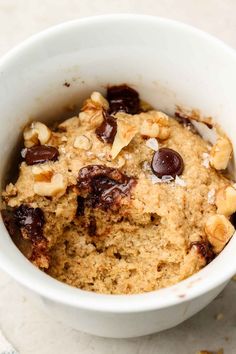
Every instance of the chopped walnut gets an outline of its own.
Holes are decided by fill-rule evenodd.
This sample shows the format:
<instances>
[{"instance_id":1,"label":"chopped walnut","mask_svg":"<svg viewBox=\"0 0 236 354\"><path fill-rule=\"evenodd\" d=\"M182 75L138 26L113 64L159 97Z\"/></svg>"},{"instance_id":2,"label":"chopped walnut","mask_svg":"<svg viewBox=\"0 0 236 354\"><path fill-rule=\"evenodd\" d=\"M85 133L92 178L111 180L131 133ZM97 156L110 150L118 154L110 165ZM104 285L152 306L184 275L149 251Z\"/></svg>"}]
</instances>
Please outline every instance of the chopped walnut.
<instances>
[{"instance_id":1,"label":"chopped walnut","mask_svg":"<svg viewBox=\"0 0 236 354\"><path fill-rule=\"evenodd\" d=\"M116 157L122 149L128 145L137 133L138 131L137 125L133 123L124 118L124 119L120 117L117 121L117 132L112 146L111 153L112 159L116 158Z\"/></svg>"},{"instance_id":2,"label":"chopped walnut","mask_svg":"<svg viewBox=\"0 0 236 354\"><path fill-rule=\"evenodd\" d=\"M107 100L98 92L93 92L91 96L92 103L93 102L97 104L103 108L107 110L109 108L109 104Z\"/></svg>"},{"instance_id":3,"label":"chopped walnut","mask_svg":"<svg viewBox=\"0 0 236 354\"><path fill-rule=\"evenodd\" d=\"M158 138L162 140L169 138L170 132L169 120L168 116L161 112L154 111L150 111L148 112L139 114L140 120L140 134L151 138Z\"/></svg>"},{"instance_id":4,"label":"chopped walnut","mask_svg":"<svg viewBox=\"0 0 236 354\"><path fill-rule=\"evenodd\" d=\"M215 146L214 144L210 153L210 162L211 166L217 170L223 170L227 168L232 152L232 147L231 143L228 138L224 137L219 137L217 140Z\"/></svg>"},{"instance_id":5,"label":"chopped walnut","mask_svg":"<svg viewBox=\"0 0 236 354\"><path fill-rule=\"evenodd\" d=\"M49 165L35 165L33 166L32 167L32 172L34 177L34 181L37 182L50 182L52 178L53 174L53 171Z\"/></svg>"},{"instance_id":6,"label":"chopped walnut","mask_svg":"<svg viewBox=\"0 0 236 354\"><path fill-rule=\"evenodd\" d=\"M51 197L56 196L58 197L63 195L66 191L67 186L67 182L62 174L57 173L51 177L50 181L37 181L35 182L33 187L35 193L41 196L49 196Z\"/></svg>"},{"instance_id":7,"label":"chopped walnut","mask_svg":"<svg viewBox=\"0 0 236 354\"><path fill-rule=\"evenodd\" d=\"M40 122L32 122L30 126L25 128L23 133L24 139L24 146L28 148L39 144L46 144L49 140L51 136L51 132L49 128L44 124Z\"/></svg>"},{"instance_id":8,"label":"chopped walnut","mask_svg":"<svg viewBox=\"0 0 236 354\"><path fill-rule=\"evenodd\" d=\"M224 187L218 190L216 196L216 201L215 203L217 207L217 212L226 216L229 216L236 212L236 191L233 187L229 186L228 187Z\"/></svg>"},{"instance_id":9,"label":"chopped walnut","mask_svg":"<svg viewBox=\"0 0 236 354\"><path fill-rule=\"evenodd\" d=\"M16 196L18 191L16 186L12 183L10 183L6 186L6 190L4 194L3 192L3 196L7 195L8 197L12 197Z\"/></svg>"},{"instance_id":10,"label":"chopped walnut","mask_svg":"<svg viewBox=\"0 0 236 354\"><path fill-rule=\"evenodd\" d=\"M58 128L63 131L74 130L78 128L79 124L79 119L76 115L75 117L70 118L59 124ZM63 136L61 140L63 141L65 137Z\"/></svg>"},{"instance_id":11,"label":"chopped walnut","mask_svg":"<svg viewBox=\"0 0 236 354\"><path fill-rule=\"evenodd\" d=\"M85 101L83 107L82 106L82 111L79 115L79 119L82 125L84 125L90 127L91 129L96 128L101 125L104 119L103 115L103 111L104 109L108 109L109 105L105 98L99 93L97 92L93 92L90 98Z\"/></svg>"},{"instance_id":12,"label":"chopped walnut","mask_svg":"<svg viewBox=\"0 0 236 354\"><path fill-rule=\"evenodd\" d=\"M75 138L73 146L76 148L84 150L88 150L92 147L92 143L90 139L85 135L80 135Z\"/></svg>"},{"instance_id":13,"label":"chopped walnut","mask_svg":"<svg viewBox=\"0 0 236 354\"><path fill-rule=\"evenodd\" d=\"M218 254L224 247L230 239L232 236L235 230L233 226L227 218L223 215L212 215L207 221L205 227L205 232L209 241L213 247L213 251Z\"/></svg>"}]
</instances>

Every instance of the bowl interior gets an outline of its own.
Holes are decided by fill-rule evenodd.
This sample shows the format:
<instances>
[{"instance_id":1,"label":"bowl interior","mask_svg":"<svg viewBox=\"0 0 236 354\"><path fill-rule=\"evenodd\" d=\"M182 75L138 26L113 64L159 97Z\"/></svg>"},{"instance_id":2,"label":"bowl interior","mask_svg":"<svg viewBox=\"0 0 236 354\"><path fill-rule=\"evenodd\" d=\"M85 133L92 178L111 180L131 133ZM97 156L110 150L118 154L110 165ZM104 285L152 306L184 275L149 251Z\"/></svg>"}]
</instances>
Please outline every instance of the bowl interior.
<instances>
[{"instance_id":1,"label":"bowl interior","mask_svg":"<svg viewBox=\"0 0 236 354\"><path fill-rule=\"evenodd\" d=\"M5 56L0 63L1 128L0 133L0 169L1 187L4 187L6 170L10 165L9 157L25 123L30 119L39 119L43 121L53 117L70 115L70 104L79 106L83 99L94 90L105 91L107 85L126 83L138 90L142 98L150 103L155 107L172 115L177 105L199 109L205 116L211 116L221 124L231 139L236 150L236 126L234 120L236 109L235 91L236 81L236 56L234 52L219 41L201 32L179 23L147 16L116 15L75 21L58 26L33 37ZM127 306L127 297L107 296L87 293L59 283L37 270L17 251L1 222L0 227L0 265L27 286L32 287L30 280L34 278L34 289L46 296L78 304L84 301L84 293L91 298L90 306L100 306L98 298L107 299L107 308L114 305L115 301L130 310L137 308L144 296L150 300L141 306L165 306L175 301L180 301L178 295L185 291L187 299L226 281L236 270L236 262L233 250L236 244L236 239L232 239L220 256L199 273L174 287L158 291L154 294L133 295Z\"/></svg>"}]
</instances>

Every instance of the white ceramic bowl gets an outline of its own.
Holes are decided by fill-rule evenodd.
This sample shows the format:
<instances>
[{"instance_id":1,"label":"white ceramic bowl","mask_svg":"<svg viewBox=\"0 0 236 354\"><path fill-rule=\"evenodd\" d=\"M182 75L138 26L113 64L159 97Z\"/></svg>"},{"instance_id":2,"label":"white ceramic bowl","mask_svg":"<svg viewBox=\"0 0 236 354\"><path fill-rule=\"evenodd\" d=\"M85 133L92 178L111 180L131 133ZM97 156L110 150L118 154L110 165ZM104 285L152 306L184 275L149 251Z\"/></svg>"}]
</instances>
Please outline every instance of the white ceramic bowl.
<instances>
[{"instance_id":1,"label":"white ceramic bowl","mask_svg":"<svg viewBox=\"0 0 236 354\"><path fill-rule=\"evenodd\" d=\"M104 91L107 84L128 83L138 90L143 98L154 106L173 115L176 104L200 109L202 113L214 117L224 128L231 138L236 150L236 126L235 122L236 102L235 96L236 78L236 53L218 40L189 26L168 20L147 16L125 15L111 15L84 19L63 24L32 37L5 56L0 62L1 127L0 132L0 177L3 186L10 154L24 123L31 117L44 120L52 115L60 114L69 102L80 102L94 89ZM58 282L34 267L18 250L12 242L2 222L0 226L0 266L20 283L37 294L47 308L47 313L65 322L70 326L97 335L111 337L129 337L143 335L167 329L180 323L194 314L208 304L224 287L236 271L236 237L232 239L220 255L210 264L198 273L174 286L145 294L126 296L104 295L83 291ZM62 84L66 82L70 83L70 88Z\"/></svg>"}]
</instances>

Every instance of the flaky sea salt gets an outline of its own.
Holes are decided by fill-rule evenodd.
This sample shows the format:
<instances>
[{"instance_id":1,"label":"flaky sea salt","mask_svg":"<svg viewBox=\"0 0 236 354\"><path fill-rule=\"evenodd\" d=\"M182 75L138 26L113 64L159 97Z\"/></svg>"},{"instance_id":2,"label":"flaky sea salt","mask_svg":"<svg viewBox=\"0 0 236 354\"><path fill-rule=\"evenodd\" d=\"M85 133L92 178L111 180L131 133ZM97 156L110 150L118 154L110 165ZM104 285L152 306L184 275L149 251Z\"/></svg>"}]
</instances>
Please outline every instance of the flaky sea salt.
<instances>
[{"instance_id":1,"label":"flaky sea salt","mask_svg":"<svg viewBox=\"0 0 236 354\"><path fill-rule=\"evenodd\" d=\"M144 161L142 167L143 170L146 171L150 171L151 169L151 167L148 161Z\"/></svg>"},{"instance_id":2,"label":"flaky sea salt","mask_svg":"<svg viewBox=\"0 0 236 354\"><path fill-rule=\"evenodd\" d=\"M153 184L162 183L163 183L161 179L154 175L152 175L151 174L150 179Z\"/></svg>"},{"instance_id":3,"label":"flaky sea salt","mask_svg":"<svg viewBox=\"0 0 236 354\"><path fill-rule=\"evenodd\" d=\"M153 184L162 183L168 183L174 180L174 178L172 176L168 175L161 176L163 177L161 178L156 177L158 176L152 175L151 174L150 178Z\"/></svg>"},{"instance_id":4,"label":"flaky sea salt","mask_svg":"<svg viewBox=\"0 0 236 354\"><path fill-rule=\"evenodd\" d=\"M202 156L203 159L202 164L205 168L209 168L210 160L210 155L207 153L203 153Z\"/></svg>"},{"instance_id":5,"label":"flaky sea salt","mask_svg":"<svg viewBox=\"0 0 236 354\"><path fill-rule=\"evenodd\" d=\"M213 146L215 144L218 136L217 132L215 128L216 127L209 128L204 122L200 122L195 120L191 120L192 123L198 132L201 137L206 141L210 142Z\"/></svg>"},{"instance_id":6,"label":"flaky sea salt","mask_svg":"<svg viewBox=\"0 0 236 354\"><path fill-rule=\"evenodd\" d=\"M168 183L174 180L174 178L170 175L164 175L163 177L162 175L161 181L164 183Z\"/></svg>"},{"instance_id":7,"label":"flaky sea salt","mask_svg":"<svg viewBox=\"0 0 236 354\"><path fill-rule=\"evenodd\" d=\"M175 184L181 186L181 187L185 187L187 185L186 181L185 181L181 178L178 176L176 176L175 179Z\"/></svg>"},{"instance_id":8,"label":"flaky sea salt","mask_svg":"<svg viewBox=\"0 0 236 354\"><path fill-rule=\"evenodd\" d=\"M25 148L21 150L21 154L22 158L25 158L26 157L27 149Z\"/></svg>"},{"instance_id":9,"label":"flaky sea salt","mask_svg":"<svg viewBox=\"0 0 236 354\"><path fill-rule=\"evenodd\" d=\"M215 202L215 189L213 188L208 192L207 199L209 204L214 204Z\"/></svg>"},{"instance_id":10,"label":"flaky sea salt","mask_svg":"<svg viewBox=\"0 0 236 354\"><path fill-rule=\"evenodd\" d=\"M159 147L159 145L157 139L153 138L149 138L146 142L146 146L155 151L158 151Z\"/></svg>"}]
</instances>

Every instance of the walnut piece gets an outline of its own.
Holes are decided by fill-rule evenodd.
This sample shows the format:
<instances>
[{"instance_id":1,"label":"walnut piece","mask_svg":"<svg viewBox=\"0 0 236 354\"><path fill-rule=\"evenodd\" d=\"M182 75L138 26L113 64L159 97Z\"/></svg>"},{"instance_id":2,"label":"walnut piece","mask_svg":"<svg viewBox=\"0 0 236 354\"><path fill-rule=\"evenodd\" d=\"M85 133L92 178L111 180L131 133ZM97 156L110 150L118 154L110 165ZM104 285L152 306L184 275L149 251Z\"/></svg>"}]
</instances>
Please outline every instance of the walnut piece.
<instances>
[{"instance_id":1,"label":"walnut piece","mask_svg":"<svg viewBox=\"0 0 236 354\"><path fill-rule=\"evenodd\" d=\"M34 177L34 181L37 182L51 182L52 177L54 173L50 166L48 165L35 165L33 166L32 167L32 172Z\"/></svg>"},{"instance_id":2,"label":"walnut piece","mask_svg":"<svg viewBox=\"0 0 236 354\"><path fill-rule=\"evenodd\" d=\"M220 189L217 191L215 203L217 207L217 212L226 216L229 216L236 212L236 191L233 187L229 186L228 187L224 187Z\"/></svg>"},{"instance_id":3,"label":"walnut piece","mask_svg":"<svg viewBox=\"0 0 236 354\"><path fill-rule=\"evenodd\" d=\"M63 131L71 131L69 130L73 131L79 127L79 120L78 116L74 116L74 117L69 118L64 121L58 125L58 128Z\"/></svg>"},{"instance_id":4,"label":"walnut piece","mask_svg":"<svg viewBox=\"0 0 236 354\"><path fill-rule=\"evenodd\" d=\"M215 215L210 216L206 223L205 228L205 232L207 236L208 241L210 242L213 247L213 251L218 254L224 247L232 236L235 231L234 227L233 226L227 218L223 215L222 215L217 214Z\"/></svg>"},{"instance_id":5,"label":"walnut piece","mask_svg":"<svg viewBox=\"0 0 236 354\"><path fill-rule=\"evenodd\" d=\"M93 92L91 96L91 98L92 102L93 102L98 105L107 110L109 108L109 104L107 100L100 94L102 93L97 92Z\"/></svg>"},{"instance_id":6,"label":"walnut piece","mask_svg":"<svg viewBox=\"0 0 236 354\"><path fill-rule=\"evenodd\" d=\"M120 151L129 144L136 134L137 134L138 130L138 126L134 123L131 122L124 118L120 117L117 121L117 132L112 146L111 153L112 159L116 158Z\"/></svg>"},{"instance_id":7,"label":"walnut piece","mask_svg":"<svg viewBox=\"0 0 236 354\"><path fill-rule=\"evenodd\" d=\"M210 154L210 162L211 166L217 170L223 170L227 168L232 152L232 146L230 140L225 137L219 137L216 142L216 143L212 148Z\"/></svg>"},{"instance_id":8,"label":"walnut piece","mask_svg":"<svg viewBox=\"0 0 236 354\"><path fill-rule=\"evenodd\" d=\"M16 186L12 183L10 183L6 186L6 190L5 194L4 193L4 192L1 194L5 195L9 196L7 197L12 197L16 196L18 191Z\"/></svg>"},{"instance_id":9,"label":"walnut piece","mask_svg":"<svg viewBox=\"0 0 236 354\"><path fill-rule=\"evenodd\" d=\"M85 135L80 135L75 138L73 146L76 148L84 150L89 150L91 148L92 144L91 140Z\"/></svg>"},{"instance_id":10,"label":"walnut piece","mask_svg":"<svg viewBox=\"0 0 236 354\"><path fill-rule=\"evenodd\" d=\"M66 191L67 186L67 182L62 174L58 173L53 175L52 175L50 180L44 181L46 180L35 181L33 188L35 193L41 196L47 196L51 197L56 196L58 197L63 195Z\"/></svg>"},{"instance_id":11,"label":"walnut piece","mask_svg":"<svg viewBox=\"0 0 236 354\"><path fill-rule=\"evenodd\" d=\"M101 94L97 92L93 92L90 98L85 101L81 111L79 115L79 119L82 125L87 126L87 127L92 129L96 128L102 124L104 118L103 115L103 111L109 108L109 105L107 101Z\"/></svg>"},{"instance_id":12,"label":"walnut piece","mask_svg":"<svg viewBox=\"0 0 236 354\"><path fill-rule=\"evenodd\" d=\"M151 138L158 138L162 140L169 138L170 132L169 120L168 116L161 112L154 111L150 111L148 112L139 114L140 120L140 134Z\"/></svg>"},{"instance_id":13,"label":"walnut piece","mask_svg":"<svg viewBox=\"0 0 236 354\"><path fill-rule=\"evenodd\" d=\"M32 122L30 126L25 128L23 133L24 139L24 143L25 147L31 147L39 144L39 143L43 145L47 143L49 140L51 136L51 132L49 128L44 124L40 122Z\"/></svg>"}]
</instances>

